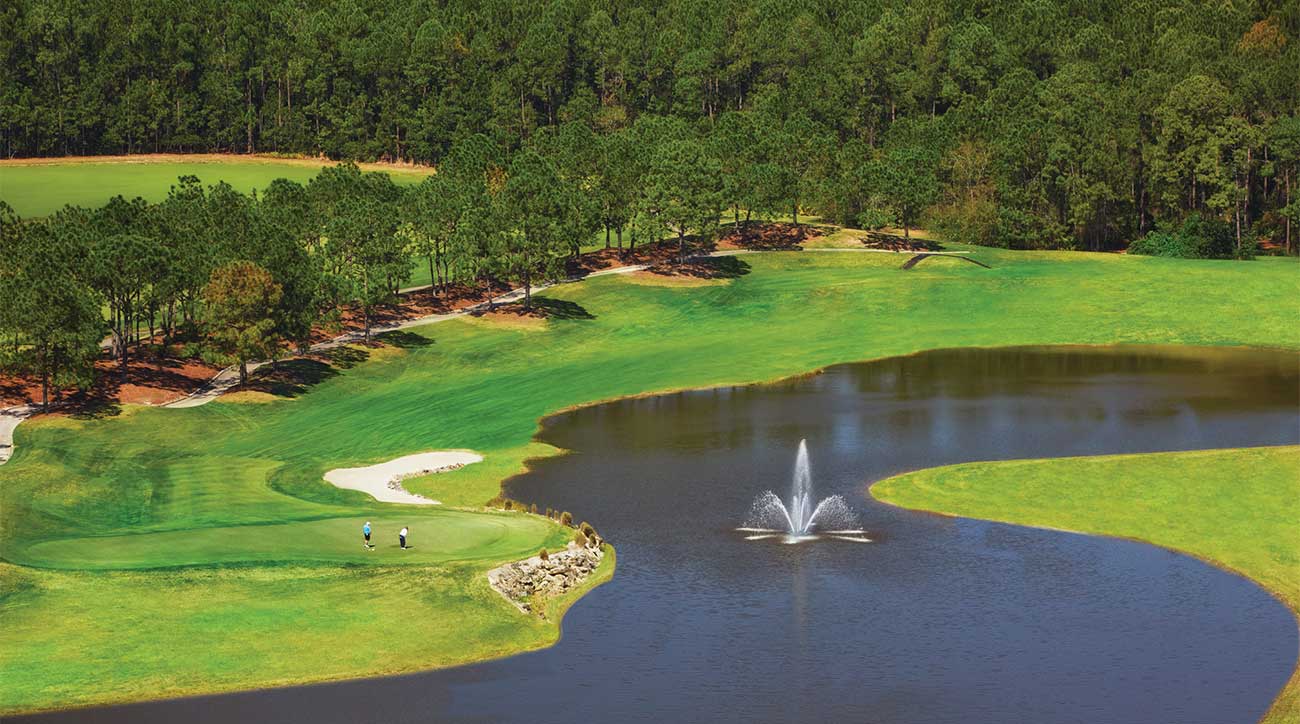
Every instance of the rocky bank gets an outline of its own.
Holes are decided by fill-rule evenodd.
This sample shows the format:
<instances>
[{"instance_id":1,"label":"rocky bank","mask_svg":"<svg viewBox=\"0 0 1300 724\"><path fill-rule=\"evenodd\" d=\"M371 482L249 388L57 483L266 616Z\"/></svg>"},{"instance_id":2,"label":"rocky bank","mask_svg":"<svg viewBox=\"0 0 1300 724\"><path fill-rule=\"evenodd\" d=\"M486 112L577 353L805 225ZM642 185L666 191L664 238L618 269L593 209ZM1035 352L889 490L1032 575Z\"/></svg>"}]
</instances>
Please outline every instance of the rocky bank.
<instances>
[{"instance_id":1,"label":"rocky bank","mask_svg":"<svg viewBox=\"0 0 1300 724\"><path fill-rule=\"evenodd\" d=\"M525 613L532 613L539 598L548 599L565 593L579 586L598 566L604 555L600 541L584 546L571 542L566 549L549 553L546 559L536 556L527 559L506 564L488 572L489 583L496 591Z\"/></svg>"}]
</instances>

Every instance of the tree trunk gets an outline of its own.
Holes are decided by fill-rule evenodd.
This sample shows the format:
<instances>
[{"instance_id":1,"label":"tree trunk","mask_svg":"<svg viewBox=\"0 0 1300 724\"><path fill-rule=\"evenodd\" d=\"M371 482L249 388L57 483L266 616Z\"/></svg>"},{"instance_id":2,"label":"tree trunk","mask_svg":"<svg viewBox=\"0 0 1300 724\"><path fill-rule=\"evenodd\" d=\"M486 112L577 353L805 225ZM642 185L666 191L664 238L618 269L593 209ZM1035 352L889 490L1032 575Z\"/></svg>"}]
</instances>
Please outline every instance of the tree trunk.
<instances>
[{"instance_id":1,"label":"tree trunk","mask_svg":"<svg viewBox=\"0 0 1300 724\"><path fill-rule=\"evenodd\" d=\"M364 339L367 344L370 342L370 300L369 295L368 272L363 272L363 293L364 297L363 302Z\"/></svg>"},{"instance_id":2,"label":"tree trunk","mask_svg":"<svg viewBox=\"0 0 1300 724\"><path fill-rule=\"evenodd\" d=\"M623 248L623 228L619 226L616 230L617 242L617 247L621 255Z\"/></svg>"},{"instance_id":3,"label":"tree trunk","mask_svg":"<svg viewBox=\"0 0 1300 724\"><path fill-rule=\"evenodd\" d=\"M1291 216L1287 215L1285 221L1286 225L1285 238L1286 247L1288 254L1293 253L1292 242ZM1289 171L1286 176L1286 205L1290 206L1291 200L1291 174Z\"/></svg>"},{"instance_id":4,"label":"tree trunk","mask_svg":"<svg viewBox=\"0 0 1300 724\"><path fill-rule=\"evenodd\" d=\"M686 257L685 253L686 249L684 238L684 229L679 229L678 233L679 239L679 263L684 264Z\"/></svg>"},{"instance_id":5,"label":"tree trunk","mask_svg":"<svg viewBox=\"0 0 1300 724\"><path fill-rule=\"evenodd\" d=\"M525 267L524 274L525 302L524 307L525 310L531 310L531 277L528 269Z\"/></svg>"},{"instance_id":6,"label":"tree trunk","mask_svg":"<svg viewBox=\"0 0 1300 724\"><path fill-rule=\"evenodd\" d=\"M434 260L433 255L428 255L428 260L430 275L430 284L436 294L437 290Z\"/></svg>"},{"instance_id":7,"label":"tree trunk","mask_svg":"<svg viewBox=\"0 0 1300 724\"><path fill-rule=\"evenodd\" d=\"M611 248L611 230L609 224L605 224L605 249L607 250Z\"/></svg>"},{"instance_id":8,"label":"tree trunk","mask_svg":"<svg viewBox=\"0 0 1300 724\"><path fill-rule=\"evenodd\" d=\"M241 358L239 364L240 386L247 386L248 378L247 361Z\"/></svg>"}]
</instances>

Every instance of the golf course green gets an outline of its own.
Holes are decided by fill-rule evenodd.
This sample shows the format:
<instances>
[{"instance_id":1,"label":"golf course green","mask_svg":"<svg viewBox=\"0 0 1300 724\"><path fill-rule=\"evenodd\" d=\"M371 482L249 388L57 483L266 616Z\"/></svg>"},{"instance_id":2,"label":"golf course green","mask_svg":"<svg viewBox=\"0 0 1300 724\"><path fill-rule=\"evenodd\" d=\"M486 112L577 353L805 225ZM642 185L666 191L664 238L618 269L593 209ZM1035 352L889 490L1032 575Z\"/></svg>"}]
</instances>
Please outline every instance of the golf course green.
<instances>
[{"instance_id":1,"label":"golf course green","mask_svg":"<svg viewBox=\"0 0 1300 724\"><path fill-rule=\"evenodd\" d=\"M904 507L953 515L1142 540L1202 558L1259 582L1300 616L1300 454L1300 446L1274 447L964 464L918 471L881 481L870 489L879 500ZM1276 701L1268 721L1291 722L1300 717L1300 679L1294 676Z\"/></svg>"},{"instance_id":2,"label":"golf course green","mask_svg":"<svg viewBox=\"0 0 1300 724\"><path fill-rule=\"evenodd\" d=\"M83 159L0 162L0 198L24 218L48 215L67 205L97 208L118 194L126 198L140 197L152 202L162 201L180 176L194 175L206 185L224 182L243 193L266 188L274 179L284 178L304 184L334 161L310 159L279 159L268 157L202 155L173 157L95 157ZM427 169L383 168L398 184L416 184L431 172ZM363 170L381 170L377 167L363 165Z\"/></svg>"},{"instance_id":3,"label":"golf course green","mask_svg":"<svg viewBox=\"0 0 1300 724\"><path fill-rule=\"evenodd\" d=\"M952 245L992 268L938 258L904 272L895 254L790 252L741 256L738 276L703 286L664 286L611 275L551 288L544 295L581 311L530 329L459 320L419 327L389 338L392 347L360 364L341 365L303 395L251 405L223 401L185 410L127 407L114 416L34 418L18 428L13 460L0 468L0 604L4 609L6 646L0 647L0 713L409 671L448 665L540 647L556 640L562 603L546 621L521 615L489 588L482 573L497 564L557 544L572 532L523 513L487 513L480 508L527 459L556 452L531 440L540 418L572 406L657 391L769 380L837 363L957 346L1080 344L1197 344L1300 348L1300 275L1294 259L1213 262L1067 252L1026 253ZM445 502L439 510L383 504L323 482L324 471L440 449L472 449L486 457L482 464L403 482L410 491ZM376 551L362 549L359 527L366 518L380 526ZM395 550L391 527L410 525L414 551ZM1261 546L1288 547L1283 531L1259 537ZM115 651L115 666L103 666L92 652ZM1245 496L1219 501L1231 508L1256 504ZM1208 502L1186 514L1223 515ZM1135 534L1106 529L1114 519L1099 517L1097 533ZM1286 458L1273 479L1285 491ZM592 584L613 573L611 555ZM1152 539L1211 558L1216 553ZM1123 499L1102 497L1105 508L1128 505Z\"/></svg>"}]
</instances>

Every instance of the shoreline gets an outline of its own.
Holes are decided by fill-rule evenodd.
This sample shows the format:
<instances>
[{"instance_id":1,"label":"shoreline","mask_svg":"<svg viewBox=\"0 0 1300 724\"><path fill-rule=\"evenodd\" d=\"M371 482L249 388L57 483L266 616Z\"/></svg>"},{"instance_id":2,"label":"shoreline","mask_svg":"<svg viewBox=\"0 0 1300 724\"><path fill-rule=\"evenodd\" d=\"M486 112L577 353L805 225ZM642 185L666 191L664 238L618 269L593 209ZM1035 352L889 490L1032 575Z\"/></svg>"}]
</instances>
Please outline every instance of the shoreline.
<instances>
[{"instance_id":1,"label":"shoreline","mask_svg":"<svg viewBox=\"0 0 1300 724\"><path fill-rule=\"evenodd\" d=\"M1026 464L1049 465L1085 461L1091 463L1136 459L1177 458L1196 456L1241 454L1258 451L1300 451L1300 445L1284 444L1137 453L1127 453L965 462L901 472L869 483L862 492L877 502L899 509L947 518L983 521L1012 526L1044 530L1075 535L1122 540L1151 546L1194 559L1223 572L1247 581L1271 597L1289 611L1296 626L1300 631L1300 599L1272 586L1266 581L1246 570L1218 559L1207 553L1198 552L1147 537L1061 526L1015 519L1009 516L994 517L956 512L950 509L917 507L899 502L886 491L883 495L876 492L877 487L887 483L902 486L906 478L960 468L973 468L987 470ZM1289 677L1275 695L1260 722L1285 721L1300 709L1300 652Z\"/></svg>"},{"instance_id":2,"label":"shoreline","mask_svg":"<svg viewBox=\"0 0 1300 724\"><path fill-rule=\"evenodd\" d=\"M107 700L82 706L26 709L4 711L5 716L109 707L144 701L159 701L200 697L342 681L361 681L407 675L509 657L552 646L561 639L563 614L585 594L612 579L614 557L611 545L607 557L611 568L605 573L606 560L575 589L548 601L548 614L557 603L562 606L555 621L558 633L555 639L543 646L518 650L432 667L416 667L379 671L358 677L346 676L273 681L250 688L234 687L146 699ZM853 361L830 363L809 371L778 375L767 380L733 383L720 383L617 396L568 406L538 417L531 441L536 442L546 420L571 411L618 401L729 387L768 385L802 377L820 374L831 367L913 356L936 350L987 349L1023 349L1072 347L1094 349L1116 349L1127 347L1142 349L1166 347L1192 354L1197 350L1228 349L1246 351L1272 351L1300 355L1300 350L1286 347L1263 347L1255 345L1173 345L1118 343L1100 344L1050 344L995 346L971 345L917 350L903 354L894 354ZM1134 540L1189 556L1248 580L1287 607L1300 626L1300 613L1276 591L1253 577L1211 559L1144 539L1022 523L1004 519L993 521L1025 527L1049 528L1066 533L1099 537ZM498 480L498 490L502 490L509 480L532 471L532 461L569 454L569 450L556 448L554 452L526 457L521 460L522 470ZM992 520L973 516L921 509L931 514L976 520ZM485 574L482 578L496 598L519 610L489 584ZM1127 455L1131 457L1216 451L1209 449L1176 453L1143 453ZM1023 461L1040 462L1072 459L1068 458L1028 458ZM878 483L920 471L905 472L871 484L868 489ZM905 507L880 498L867 492L881 502L898 507ZM1127 456L1102 454L1081 459ZM516 561L507 561L487 569L491 570ZM1293 678L1300 673L1299 665L1293 673ZM958 465L975 465L984 463L972 462ZM921 469L935 470L950 466ZM1276 697L1271 707L1281 700Z\"/></svg>"},{"instance_id":3,"label":"shoreline","mask_svg":"<svg viewBox=\"0 0 1300 724\"><path fill-rule=\"evenodd\" d=\"M617 564L617 554L614 546L604 541L604 554L598 567L577 587L559 596L547 600L547 615L543 622L554 625L555 635L552 640L535 647L496 652L490 655L437 665L418 665L377 670L358 676L326 676L317 678L285 679L274 679L252 687L233 686L165 695L148 699L129 698L109 699L94 703L60 706L0 710L0 720L10 717L28 716L115 708L150 702L189 700L302 686L327 685L333 683L374 681L421 675L425 673L513 657L552 647L560 641L563 635L563 620L569 609L587 594L612 580ZM515 607L492 589L484 574L480 580L501 603L517 611ZM507 561L491 567L503 566L515 561Z\"/></svg>"}]
</instances>

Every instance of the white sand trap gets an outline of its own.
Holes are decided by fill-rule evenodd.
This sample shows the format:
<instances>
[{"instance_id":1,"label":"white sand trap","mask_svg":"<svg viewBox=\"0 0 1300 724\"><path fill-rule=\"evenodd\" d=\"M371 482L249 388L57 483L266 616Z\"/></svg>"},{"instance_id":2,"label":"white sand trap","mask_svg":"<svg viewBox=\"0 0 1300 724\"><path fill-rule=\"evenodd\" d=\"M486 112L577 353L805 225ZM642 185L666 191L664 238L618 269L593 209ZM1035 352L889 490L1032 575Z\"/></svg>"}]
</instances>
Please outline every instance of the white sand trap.
<instances>
[{"instance_id":1,"label":"white sand trap","mask_svg":"<svg viewBox=\"0 0 1300 724\"><path fill-rule=\"evenodd\" d=\"M411 493L402 487L401 481L408 478L457 469L483 460L483 456L467 451L435 451L404 456L385 462L363 467L334 469L325 473L324 479L337 487L362 491L383 502L423 505L437 505L438 501Z\"/></svg>"}]
</instances>

